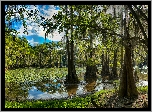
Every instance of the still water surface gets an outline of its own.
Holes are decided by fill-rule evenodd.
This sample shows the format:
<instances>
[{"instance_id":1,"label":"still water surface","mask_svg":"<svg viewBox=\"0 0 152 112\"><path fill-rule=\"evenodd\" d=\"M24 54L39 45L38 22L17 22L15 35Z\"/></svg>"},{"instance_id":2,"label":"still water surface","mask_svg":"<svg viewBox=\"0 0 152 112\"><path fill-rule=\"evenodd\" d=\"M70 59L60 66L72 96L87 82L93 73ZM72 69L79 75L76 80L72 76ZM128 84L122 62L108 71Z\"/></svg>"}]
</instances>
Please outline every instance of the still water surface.
<instances>
[{"instance_id":1,"label":"still water surface","mask_svg":"<svg viewBox=\"0 0 152 112\"><path fill-rule=\"evenodd\" d=\"M40 82L25 82L21 84L15 83L6 83L5 90L5 98L8 100L17 100L36 99L34 100L41 99L45 100L48 99L58 99L70 97L71 98L74 96L79 95L81 96L92 93L92 92L99 91L105 89L110 89L114 88L114 85L110 83L102 82L101 78L99 79L90 79L92 80L87 82L83 80L81 80L79 84L68 85L64 85L64 79L60 79L56 80L56 79L51 81L49 80L44 80ZM138 86L143 86L148 85L148 81L138 81L141 82L136 85Z\"/></svg>"}]
</instances>

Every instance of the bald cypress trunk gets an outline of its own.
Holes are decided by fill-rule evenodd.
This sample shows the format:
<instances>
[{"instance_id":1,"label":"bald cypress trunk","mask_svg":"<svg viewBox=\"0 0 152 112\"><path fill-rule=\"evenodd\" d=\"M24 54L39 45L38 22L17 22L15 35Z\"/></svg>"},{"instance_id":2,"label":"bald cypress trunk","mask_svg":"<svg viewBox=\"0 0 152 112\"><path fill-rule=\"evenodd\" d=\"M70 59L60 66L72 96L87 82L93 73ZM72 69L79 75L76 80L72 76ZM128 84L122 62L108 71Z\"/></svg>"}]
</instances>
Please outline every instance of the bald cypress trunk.
<instances>
[{"instance_id":1,"label":"bald cypress trunk","mask_svg":"<svg viewBox=\"0 0 152 112\"><path fill-rule=\"evenodd\" d=\"M96 74L98 71L96 65L92 64L89 64L88 66L87 64L85 76L85 80L87 80L87 78L97 77ZM93 38L91 32L90 35L90 48L91 52L90 50L90 56L88 57L92 59L93 57L93 53L95 49L93 49Z\"/></svg>"},{"instance_id":2,"label":"bald cypress trunk","mask_svg":"<svg viewBox=\"0 0 152 112\"><path fill-rule=\"evenodd\" d=\"M66 78L66 82L65 83L67 84L78 83L79 81L77 76L76 73L74 62L74 44L73 31L73 27L71 24L71 38L69 42L69 38L67 36L68 31L66 31L67 42L67 46L68 60L68 74ZM72 23L73 15L73 10L71 5L70 11L71 9L70 15L71 13L70 17L71 15L71 21ZM66 5L66 9L67 10L67 7ZM66 11L66 13L68 12Z\"/></svg>"},{"instance_id":3,"label":"bald cypress trunk","mask_svg":"<svg viewBox=\"0 0 152 112\"><path fill-rule=\"evenodd\" d=\"M130 26L128 24L128 20L127 15L128 17L127 7L125 10L126 12L125 11L126 16L125 14L126 18L124 20L124 27L125 35L124 33L125 37L124 43L125 49L125 54L124 61L123 70L122 74L123 73L121 78L119 90L119 96L122 97L130 97L137 96L138 94L137 88L135 84L135 82L133 77L133 73L132 58L132 54L131 56L132 50L132 44L130 40L129 33L129 28L126 26Z\"/></svg>"},{"instance_id":4,"label":"bald cypress trunk","mask_svg":"<svg viewBox=\"0 0 152 112\"><path fill-rule=\"evenodd\" d=\"M96 74L98 72L97 68L95 64L92 64L92 62L88 65L87 64L85 76L86 78L97 77ZM89 58L91 58L91 61L93 61L94 50L96 49L93 49L93 46L94 36L92 31L89 31L90 41L89 39L90 43L90 51L91 49ZM92 9L93 7L94 6L90 6L91 10L91 14L93 14L94 13Z\"/></svg>"},{"instance_id":5,"label":"bald cypress trunk","mask_svg":"<svg viewBox=\"0 0 152 112\"><path fill-rule=\"evenodd\" d=\"M116 78L118 77L117 72L117 50L115 50L114 53L114 58L112 72L113 70L113 76L111 77Z\"/></svg>"},{"instance_id":6,"label":"bald cypress trunk","mask_svg":"<svg viewBox=\"0 0 152 112\"><path fill-rule=\"evenodd\" d=\"M136 96L138 95L137 88L135 84L135 82L133 76L133 69L131 57L131 49L127 47L125 47L125 57L123 69L123 74L121 79L120 86L119 95L122 97L129 96L127 97Z\"/></svg>"}]
</instances>

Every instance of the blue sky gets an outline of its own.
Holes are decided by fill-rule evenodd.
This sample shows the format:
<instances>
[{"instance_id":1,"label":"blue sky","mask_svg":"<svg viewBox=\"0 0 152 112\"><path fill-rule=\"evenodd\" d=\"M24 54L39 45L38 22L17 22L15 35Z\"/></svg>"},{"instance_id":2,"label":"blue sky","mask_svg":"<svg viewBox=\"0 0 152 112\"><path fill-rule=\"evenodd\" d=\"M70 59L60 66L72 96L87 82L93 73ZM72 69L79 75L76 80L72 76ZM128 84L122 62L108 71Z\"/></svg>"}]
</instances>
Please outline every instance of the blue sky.
<instances>
[{"instance_id":1,"label":"blue sky","mask_svg":"<svg viewBox=\"0 0 152 112\"><path fill-rule=\"evenodd\" d=\"M21 32L17 35L20 36L25 36L29 43L32 45L39 43L40 44L44 42L59 41L60 41L64 34L65 33L59 34L57 30L53 33L53 39L51 34L49 34L47 39L45 41L45 32L42 27L39 27L37 23L31 23L32 19L31 21L29 20L25 21L27 22L27 25L28 35L23 33L24 32L24 28L21 21L20 20L16 22L13 22L12 27L12 28L18 30L16 31ZM25 10L29 10L27 11L38 9L39 11L39 13L37 14L41 15L46 18L50 19L54 13L55 14L58 13L59 9L60 11L59 7L58 7L51 5L37 5L37 7L32 6L34 5L29 5L27 9ZM26 20L27 15L25 13L24 16Z\"/></svg>"},{"instance_id":2,"label":"blue sky","mask_svg":"<svg viewBox=\"0 0 152 112\"><path fill-rule=\"evenodd\" d=\"M57 30L53 33L53 37L52 38L52 34L49 34L46 40L45 39L45 31L43 31L42 25L40 28L37 23L30 23L34 20L28 20L26 19L27 17L26 12L24 15L25 18L27 23L27 27L28 35L24 34L23 31L24 33L24 28L21 21L15 22L12 27L18 31L19 32L21 32L17 35L22 36L23 36L27 38L28 42L32 45L39 43L40 44L44 42L59 41L60 41L63 36L64 36L64 32L60 34L59 34ZM38 15L40 16L38 17L42 16L46 18L51 19L51 17L55 14L57 14L60 9L59 7L52 5L37 5L37 7L36 7L33 5L28 5L28 8L26 9L28 12L32 10L38 9L39 10ZM111 9L108 11L107 12L111 13L112 9ZM103 9L100 7L99 7L99 8ZM39 18L37 18L39 19L41 18Z\"/></svg>"}]
</instances>

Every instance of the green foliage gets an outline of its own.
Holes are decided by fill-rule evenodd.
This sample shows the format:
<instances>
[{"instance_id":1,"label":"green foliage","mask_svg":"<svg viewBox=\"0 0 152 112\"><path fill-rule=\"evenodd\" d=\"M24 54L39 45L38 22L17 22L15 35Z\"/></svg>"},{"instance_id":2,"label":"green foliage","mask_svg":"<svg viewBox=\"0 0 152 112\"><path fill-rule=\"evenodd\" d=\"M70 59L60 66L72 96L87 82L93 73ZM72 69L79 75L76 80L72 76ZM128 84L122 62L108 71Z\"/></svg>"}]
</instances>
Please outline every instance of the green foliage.
<instances>
[{"instance_id":1,"label":"green foliage","mask_svg":"<svg viewBox=\"0 0 152 112\"><path fill-rule=\"evenodd\" d=\"M147 93L148 91L148 86L140 86L139 88L138 86L138 91L142 93Z\"/></svg>"},{"instance_id":2,"label":"green foliage","mask_svg":"<svg viewBox=\"0 0 152 112\"><path fill-rule=\"evenodd\" d=\"M78 6L72 5L73 6L67 5L59 5L60 9L58 13L53 15L51 19L46 18L42 16L38 15L39 10L34 10L26 11L27 6L29 5L7 5L6 12L6 20L10 22L11 18L20 19L22 22L26 33L27 23L26 25L26 20L24 17L24 13L26 14L27 12L27 19L33 19L33 22L37 22L39 25L43 26L46 32L46 36L49 34L54 32L54 30L58 29L59 33L63 32L66 27L69 31L72 25L73 27L73 38L75 42L79 42L83 40L83 38L88 38L90 31L94 36L94 40L99 40L102 47L100 50L98 49L95 50L99 52L95 54L96 58L92 59L88 59L86 60L84 55L87 52L87 56L91 50L88 46L89 46L89 41L87 40L86 39L84 44L87 46L76 46L79 50L76 52L77 56L76 61L77 62L81 63L87 61L86 63L88 64L92 64L94 65L99 63L100 61L99 57L100 57L102 53L100 52L106 47L105 51L106 50L108 50L110 55L110 60L114 61L113 60L113 51L120 48L119 46L122 39L123 38L118 37L114 34L120 31L121 29L120 25L121 21L121 18L119 14L114 15L114 13L117 13L117 9L115 12L111 12L110 14L106 12L111 6L111 8L114 6L102 5L76 5ZM7 39L6 42L7 43L6 48L6 67L8 67L16 65L21 65L19 66L27 65L29 66L35 63L39 66L41 65L44 66L49 64L47 63L52 63L52 66L57 62L60 60L58 55L58 51L54 49L49 51L44 49L46 49L49 47L43 47L36 48L38 50L33 53L31 53L31 48L26 47L24 48L18 44L23 42L20 39L16 40L19 41L14 44L14 42L9 41L13 39ZM135 19L132 13L130 11L130 15L131 19L129 23L130 27L129 26L131 36L135 35L134 34L134 27L136 24ZM145 13L141 15L137 14L140 18L140 20L144 21L142 17L147 15L147 9L142 9L142 8L138 10L143 13ZM10 30L11 33L9 35L13 33L18 33L12 29L11 30L7 24L5 29L6 31ZM118 65L120 68L120 50L118 53ZM19 13L19 18L16 18L15 13ZM38 17L44 18L40 21L37 20ZM11 46L14 45L14 49L10 50L10 46ZM40 63L40 59L39 55L42 54L42 58ZM146 24L141 24L146 28L147 28ZM70 33L68 33L68 38L70 38ZM139 58L135 58L139 61L141 59ZM138 7L139 6L133 5L134 7ZM9 48L10 52L7 52ZM84 33L85 37L82 36ZM40 53L40 51L44 52L43 53ZM74 12L71 12L71 8L72 10ZM27 41L25 42L27 46ZM21 53L23 55L18 55ZM81 52L79 55L79 51ZM42 50L41 48L43 48L43 51ZM141 42L142 43L145 41ZM89 51L88 53L87 50ZM52 59L50 58L53 57Z\"/></svg>"},{"instance_id":3,"label":"green foliage","mask_svg":"<svg viewBox=\"0 0 152 112\"><path fill-rule=\"evenodd\" d=\"M45 76L45 78L52 79L52 80L55 79L65 77L67 74L67 68L46 68L42 69L32 68L29 69L29 68L24 69L26 68L22 69L8 70L5 73L5 81L8 82L16 82L18 83L28 81L34 81L36 82L42 80ZM82 72L84 73L86 71L81 68L76 68L77 74L78 74Z\"/></svg>"},{"instance_id":4,"label":"green foliage","mask_svg":"<svg viewBox=\"0 0 152 112\"><path fill-rule=\"evenodd\" d=\"M17 102L18 101L5 101L5 107L8 108L90 108L91 104L92 105L91 101L91 97L98 103L99 96L100 97L104 99L105 97L104 95L108 93L109 94L116 92L115 89L111 89L113 90L102 90L91 95L89 95L85 97L78 97L78 96L72 99L53 100L29 100ZM58 68L54 69L55 68L43 69L38 69L33 68L29 69L22 69L10 70L6 71L5 76L5 81L8 82L14 82L19 84L22 82L29 81L33 81L35 82L43 80L45 78L51 78L51 80L54 79L65 77L67 74L67 68L61 68L63 69ZM148 86L144 87L138 87L138 90L142 92L147 92L148 90ZM81 72L86 72L81 68L76 68L76 70L78 74ZM115 82L118 86L120 82L119 80L118 80L113 81L114 84ZM101 102L103 103L101 104L105 104L106 99ZM14 90L13 87L12 89ZM6 92L8 91L7 89Z\"/></svg>"},{"instance_id":5,"label":"green foliage","mask_svg":"<svg viewBox=\"0 0 152 112\"><path fill-rule=\"evenodd\" d=\"M100 96L102 98L102 102L100 103L105 104L106 102L106 100L104 100L105 96L106 93L111 94L115 93L115 90L111 89L113 90L102 90L91 95L89 95L85 97L77 97L72 99L52 100L41 100L25 101L18 102L14 101L13 102L7 101L5 101L5 108L90 108L91 104L92 106L91 98L93 98L98 104L98 100ZM143 92L147 92L148 90L148 86L144 86L146 87L139 88L138 87L139 91Z\"/></svg>"},{"instance_id":6,"label":"green foliage","mask_svg":"<svg viewBox=\"0 0 152 112\"><path fill-rule=\"evenodd\" d=\"M96 96L96 99L98 95L102 93L106 93L108 91L101 90L103 91L97 92L97 93L93 95L89 95L85 97L77 97L72 99L54 100L46 100L48 101L42 100L28 101L14 102L16 101L12 102L6 101L5 104L5 108L88 108L90 106L91 102L91 97L95 98Z\"/></svg>"},{"instance_id":7,"label":"green foliage","mask_svg":"<svg viewBox=\"0 0 152 112\"><path fill-rule=\"evenodd\" d=\"M76 97L72 99L54 100L46 100L48 101L42 100L28 101L14 102L16 101L12 102L6 101L5 103L5 107L8 108L18 108L16 107L21 108L89 108L89 107L91 104L91 97L97 100L99 95L102 94L107 93L114 92L114 90L102 90L100 91L95 93L91 95L85 96L87 97Z\"/></svg>"},{"instance_id":8,"label":"green foliage","mask_svg":"<svg viewBox=\"0 0 152 112\"><path fill-rule=\"evenodd\" d=\"M25 37L18 37L13 35L9 33L6 33L5 38L6 43L5 44L5 67L8 68L16 68L20 67L33 66L33 64L37 64L35 65L40 66L40 59L41 61L41 66L48 66L54 63L54 64L60 60L60 56L62 52L62 50L57 50L58 45L59 46L62 47L61 44L61 42L58 42L57 44L53 42L51 43L47 43L41 44L37 46L33 47L30 45L29 44ZM50 58L51 56L52 58L52 59Z\"/></svg>"},{"instance_id":9,"label":"green foliage","mask_svg":"<svg viewBox=\"0 0 152 112\"><path fill-rule=\"evenodd\" d=\"M43 27L46 32L45 34L45 38L56 30L61 34L65 29L65 28L69 31L73 30L73 32L68 32L65 39L67 38L74 41L74 61L78 64L85 64L85 66L90 65L90 66L100 64L102 63L102 54L107 55L110 61L109 64L112 69L113 65L114 57L114 52L117 51L117 68L121 68L121 58L124 58L120 56L126 51L124 49L121 54L121 47L124 46L121 42L125 43L123 32L123 26L121 26L122 18L120 14L114 14L120 11L113 12L109 14L106 12L110 6L105 5L101 5L102 9L98 8L98 5L59 5L61 10L50 19L42 17L44 21L38 21L38 14L37 10L26 11L27 6L21 5L21 7L14 5L8 5L7 7L5 20L10 23L12 17L16 19L15 13L19 13L19 18L22 22L24 27L24 33L29 33L26 31L27 25L26 20L24 17L25 13L29 13L27 19L32 19L36 22ZM21 38L17 36L18 32L10 28L9 24L5 24L5 68L13 68L36 67L53 67L62 61L62 56L66 57L67 53L67 42L50 43L46 43L32 47L24 37ZM134 10L138 16L140 21L142 21L141 27L131 11L129 14L130 20L128 24L129 31L129 35L132 41L133 49L133 55L132 60L138 64L143 61L146 56L148 52L146 44L148 42L146 36L142 37L141 32L146 32L148 27L146 20L148 11L141 8L137 9L135 5L133 7L138 10ZM10 70L6 71L5 76L5 82L16 82L18 83L27 81L38 81L43 80L44 77L54 79L58 77L63 77L68 74L66 68L61 70L56 68L57 69L29 69L22 69ZM66 108L73 107L80 107L85 108L89 104L86 99L76 98L78 99L60 101L58 102L54 101L48 102L44 100L43 105L41 101L34 101L34 105L30 102L25 102L20 105L19 106L17 102L13 103L7 102L6 106L9 107L13 104L13 107L31 107L29 106L38 107L49 107L47 108L56 107ZM144 92L148 91L148 87L138 89ZM118 80L113 82L119 85L120 83ZM94 41L100 41L97 46ZM82 70L77 70L78 75ZM98 94L93 96L97 99ZM63 48L62 50L58 50L58 48ZM67 59L63 62L66 63ZM144 14L139 14L138 12L142 13ZM100 91L101 93L106 91ZM73 35L71 38L71 34ZM83 104L83 100L85 103ZM119 12L122 13L122 11Z\"/></svg>"}]
</instances>

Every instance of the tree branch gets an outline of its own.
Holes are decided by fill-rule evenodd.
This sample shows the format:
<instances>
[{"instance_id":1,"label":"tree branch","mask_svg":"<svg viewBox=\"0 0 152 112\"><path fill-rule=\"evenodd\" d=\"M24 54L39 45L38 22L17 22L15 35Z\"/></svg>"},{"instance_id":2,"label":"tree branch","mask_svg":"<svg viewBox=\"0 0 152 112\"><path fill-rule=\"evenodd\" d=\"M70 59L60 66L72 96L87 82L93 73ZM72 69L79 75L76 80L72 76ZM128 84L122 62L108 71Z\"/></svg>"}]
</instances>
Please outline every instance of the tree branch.
<instances>
[{"instance_id":1,"label":"tree branch","mask_svg":"<svg viewBox=\"0 0 152 112\"><path fill-rule=\"evenodd\" d=\"M138 10L143 17L144 17L148 24L148 17L139 9L136 5L132 5L137 9L137 12Z\"/></svg>"},{"instance_id":2,"label":"tree branch","mask_svg":"<svg viewBox=\"0 0 152 112\"><path fill-rule=\"evenodd\" d=\"M146 41L148 41L147 39L148 39L147 36L142 25L135 12L135 11L133 10L131 5L127 5L130 10L131 11L137 22L138 23L141 30ZM147 45L148 45L148 44ZM148 46L147 47L148 47Z\"/></svg>"}]
</instances>

